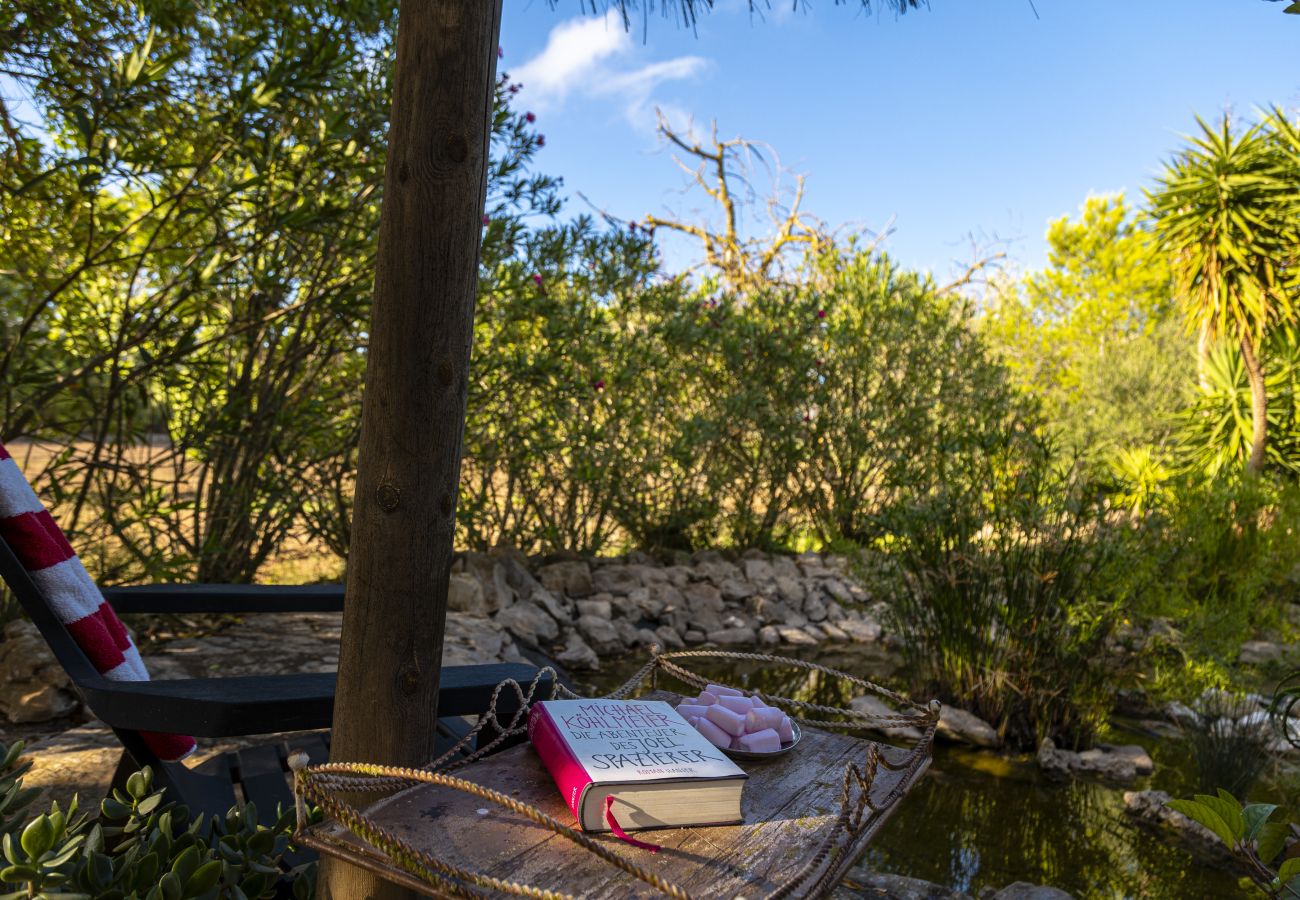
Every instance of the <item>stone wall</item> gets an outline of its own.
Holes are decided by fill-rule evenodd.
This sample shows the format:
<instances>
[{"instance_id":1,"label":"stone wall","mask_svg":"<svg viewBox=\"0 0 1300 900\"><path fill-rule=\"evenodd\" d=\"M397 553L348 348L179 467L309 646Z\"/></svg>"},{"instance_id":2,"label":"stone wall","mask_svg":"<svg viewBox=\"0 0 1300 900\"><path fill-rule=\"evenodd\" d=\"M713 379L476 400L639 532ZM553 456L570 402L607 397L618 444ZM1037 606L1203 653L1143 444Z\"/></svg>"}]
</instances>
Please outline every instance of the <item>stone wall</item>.
<instances>
[{"instance_id":1,"label":"stone wall","mask_svg":"<svg viewBox=\"0 0 1300 900\"><path fill-rule=\"evenodd\" d=\"M846 558L808 553L796 557L751 551L735 556L707 550L663 564L637 552L621 558L590 558L567 554L534 560L506 551L494 553L467 553L456 559L451 582L450 609L491 621L521 643L540 649L569 669L597 669L600 660L656 644L668 650L703 645L812 645L824 642L873 642L881 639L880 608L849 575Z\"/></svg>"}]
</instances>

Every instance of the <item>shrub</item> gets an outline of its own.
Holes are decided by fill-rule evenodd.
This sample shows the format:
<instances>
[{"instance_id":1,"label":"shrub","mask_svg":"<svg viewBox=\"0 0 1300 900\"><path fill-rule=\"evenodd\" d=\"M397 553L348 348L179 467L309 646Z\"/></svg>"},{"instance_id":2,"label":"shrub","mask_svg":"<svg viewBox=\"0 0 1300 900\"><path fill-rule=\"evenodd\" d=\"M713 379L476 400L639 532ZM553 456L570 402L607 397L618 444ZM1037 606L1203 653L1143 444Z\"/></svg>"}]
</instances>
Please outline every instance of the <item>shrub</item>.
<instances>
[{"instance_id":1,"label":"shrub","mask_svg":"<svg viewBox=\"0 0 1300 900\"><path fill-rule=\"evenodd\" d=\"M107 900L207 900L219 897L246 900L274 897L284 878L291 879L293 897L305 900L314 894L315 863L284 872L280 866L295 826L294 810L281 811L277 822L269 828L258 824L255 806L233 807L224 818L200 816L191 818L185 807L165 802L163 792L152 788L152 771L146 768L128 778L125 791L117 790L102 803L98 822L80 809L75 797L66 811L55 802L46 813L24 820L22 813L38 791L23 788L21 776L31 764L21 760L22 743L0 747L0 832L3 838L4 869L0 869L0 883L22 886L5 898L30 897L65 894Z\"/></svg>"},{"instance_id":2,"label":"shrub","mask_svg":"<svg viewBox=\"0 0 1300 900\"><path fill-rule=\"evenodd\" d=\"M934 693L943 701L970 710L994 723L1012 746L1029 749L1046 737L1076 747L1087 742L1109 708L1111 690L1100 662L1102 646L1112 630L1125 581L1117 576L1127 553L1128 529L1114 522L1074 469L1054 464L1051 445L1023 421L1010 428L989 429L976 440L954 441L931 483L899 504L891 517L886 574L895 598L890 612L921 694Z\"/></svg>"}]
</instances>

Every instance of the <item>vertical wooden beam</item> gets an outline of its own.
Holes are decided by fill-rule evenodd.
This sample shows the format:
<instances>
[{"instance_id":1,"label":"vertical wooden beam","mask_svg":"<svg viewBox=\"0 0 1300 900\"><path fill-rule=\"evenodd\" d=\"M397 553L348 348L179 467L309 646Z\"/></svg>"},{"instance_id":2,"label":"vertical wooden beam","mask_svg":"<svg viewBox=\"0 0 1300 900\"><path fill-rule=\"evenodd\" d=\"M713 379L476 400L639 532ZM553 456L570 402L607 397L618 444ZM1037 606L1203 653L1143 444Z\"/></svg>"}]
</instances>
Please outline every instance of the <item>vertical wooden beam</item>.
<instances>
[{"instance_id":1,"label":"vertical wooden beam","mask_svg":"<svg viewBox=\"0 0 1300 900\"><path fill-rule=\"evenodd\" d=\"M390 129L371 324L331 759L416 766L432 759L466 397L502 0L401 0ZM356 868L328 860L322 868L318 896L333 900L411 896Z\"/></svg>"}]
</instances>

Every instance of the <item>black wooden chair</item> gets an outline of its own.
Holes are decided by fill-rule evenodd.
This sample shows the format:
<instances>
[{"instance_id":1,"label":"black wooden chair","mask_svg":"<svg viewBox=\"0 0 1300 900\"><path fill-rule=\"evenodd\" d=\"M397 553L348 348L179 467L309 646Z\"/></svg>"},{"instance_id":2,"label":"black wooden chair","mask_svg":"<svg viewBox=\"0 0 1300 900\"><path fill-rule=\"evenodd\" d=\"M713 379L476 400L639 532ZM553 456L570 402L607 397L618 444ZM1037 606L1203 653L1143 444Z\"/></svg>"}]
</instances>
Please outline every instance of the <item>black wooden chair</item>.
<instances>
[{"instance_id":1,"label":"black wooden chair","mask_svg":"<svg viewBox=\"0 0 1300 900\"><path fill-rule=\"evenodd\" d=\"M256 802L260 821L273 823L277 806L293 804L286 776L288 753L304 749L314 762L324 762L328 753L328 731L332 719L336 674L328 673L203 678L149 681L111 681L102 677L60 621L8 543L0 536L0 575L16 596L79 691L90 711L113 730L124 749L113 783L122 787L129 773L148 764L155 772L155 783L193 811L222 815L238 800ZM159 585L104 589L102 594L118 613L328 612L342 610L343 586ZM509 677L526 686L538 671L525 663L445 667L440 675L439 730L444 750L469 730L463 717L485 711L494 686ZM286 739L216 756L196 768L160 760L140 737L142 731L188 734L205 739L299 732ZM498 717L505 722L518 706L514 693L506 690L498 699ZM549 685L542 685L542 696L550 695Z\"/></svg>"}]
</instances>

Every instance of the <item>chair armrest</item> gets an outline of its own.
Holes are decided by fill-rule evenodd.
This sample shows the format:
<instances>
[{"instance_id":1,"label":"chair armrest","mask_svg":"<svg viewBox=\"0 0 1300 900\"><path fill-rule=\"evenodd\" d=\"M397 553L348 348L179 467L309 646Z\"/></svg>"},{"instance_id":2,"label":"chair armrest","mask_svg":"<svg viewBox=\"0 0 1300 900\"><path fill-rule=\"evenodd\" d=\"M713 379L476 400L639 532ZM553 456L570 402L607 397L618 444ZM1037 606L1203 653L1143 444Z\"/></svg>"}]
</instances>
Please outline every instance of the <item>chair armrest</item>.
<instances>
[{"instance_id":1,"label":"chair armrest","mask_svg":"<svg viewBox=\"0 0 1300 900\"><path fill-rule=\"evenodd\" d=\"M343 584L290 585L158 584L154 585L112 587L101 589L105 598L117 613L238 613L337 612L343 610L344 588Z\"/></svg>"},{"instance_id":2,"label":"chair armrest","mask_svg":"<svg viewBox=\"0 0 1300 900\"><path fill-rule=\"evenodd\" d=\"M326 728L332 724L336 673L300 674L120 682L101 679L79 685L88 706L97 717L113 728L189 734L199 737L225 737ZM484 665L443 667L440 679L438 716L469 715L485 711L496 684L512 677L525 688L538 671L530 665L510 663ZM503 707L514 699L513 690L501 693Z\"/></svg>"}]
</instances>

